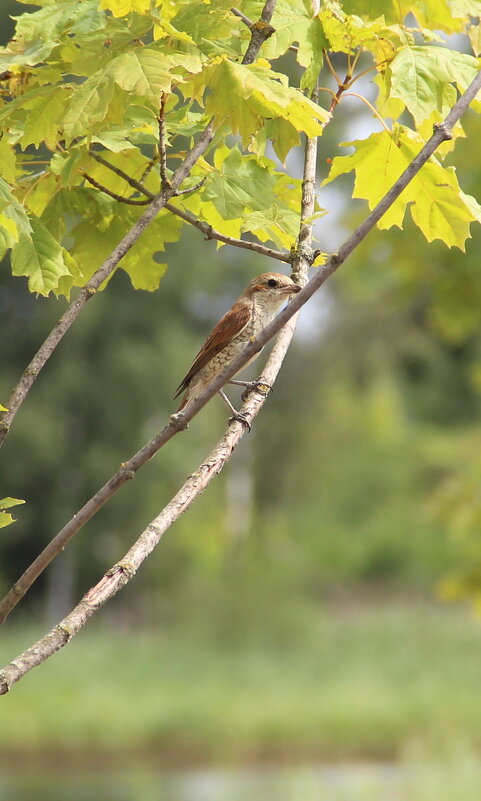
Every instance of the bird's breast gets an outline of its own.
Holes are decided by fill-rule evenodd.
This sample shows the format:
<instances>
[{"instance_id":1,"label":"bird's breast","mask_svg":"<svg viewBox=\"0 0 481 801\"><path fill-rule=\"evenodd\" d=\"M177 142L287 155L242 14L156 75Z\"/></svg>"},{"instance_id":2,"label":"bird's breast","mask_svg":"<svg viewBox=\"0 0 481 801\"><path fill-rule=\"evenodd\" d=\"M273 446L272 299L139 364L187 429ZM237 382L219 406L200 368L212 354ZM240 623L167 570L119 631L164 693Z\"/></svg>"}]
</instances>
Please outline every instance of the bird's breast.
<instances>
[{"instance_id":1,"label":"bird's breast","mask_svg":"<svg viewBox=\"0 0 481 801\"><path fill-rule=\"evenodd\" d=\"M252 302L252 310L250 324L246 327L249 329L247 333L246 339L252 339L258 336L262 331L272 320L280 304L274 305L270 299L265 296L265 293L259 293Z\"/></svg>"}]
</instances>

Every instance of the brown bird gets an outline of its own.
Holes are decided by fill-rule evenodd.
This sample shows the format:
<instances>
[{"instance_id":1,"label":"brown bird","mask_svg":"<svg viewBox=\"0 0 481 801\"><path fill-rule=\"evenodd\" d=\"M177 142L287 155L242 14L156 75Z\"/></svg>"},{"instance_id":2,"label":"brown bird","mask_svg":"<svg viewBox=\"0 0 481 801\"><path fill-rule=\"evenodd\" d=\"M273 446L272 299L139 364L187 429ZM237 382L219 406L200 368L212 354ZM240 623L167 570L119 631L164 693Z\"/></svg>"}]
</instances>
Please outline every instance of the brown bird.
<instances>
[{"instance_id":1,"label":"brown bird","mask_svg":"<svg viewBox=\"0 0 481 801\"><path fill-rule=\"evenodd\" d=\"M207 338L203 346L197 355L190 369L176 390L175 398L185 391L178 410L182 410L189 402L199 395L206 386L241 352L248 342L256 338L274 317L276 313L290 295L299 292L301 288L285 275L277 273L265 273L254 278L231 308L219 321ZM222 390L218 392L233 414L234 418L248 424L245 418L236 411ZM228 381L250 388L256 386L258 382ZM251 363L259 354L257 353L244 367Z\"/></svg>"}]
</instances>

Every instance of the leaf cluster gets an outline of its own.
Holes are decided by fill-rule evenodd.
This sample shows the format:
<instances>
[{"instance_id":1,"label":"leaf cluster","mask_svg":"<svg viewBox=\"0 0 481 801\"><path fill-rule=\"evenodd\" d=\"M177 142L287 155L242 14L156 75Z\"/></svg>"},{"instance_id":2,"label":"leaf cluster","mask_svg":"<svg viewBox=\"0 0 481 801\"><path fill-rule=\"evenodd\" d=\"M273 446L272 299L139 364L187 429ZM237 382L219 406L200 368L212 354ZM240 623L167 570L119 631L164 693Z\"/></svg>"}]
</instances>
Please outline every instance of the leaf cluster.
<instances>
[{"instance_id":1,"label":"leaf cluster","mask_svg":"<svg viewBox=\"0 0 481 801\"><path fill-rule=\"evenodd\" d=\"M0 52L0 255L11 249L13 275L26 276L32 293L68 295L73 287L82 287L139 217L147 197L114 170L119 168L154 196L162 186L159 108L164 103L164 143L168 153L164 176L167 180L201 131L213 120L217 136L184 183L187 189L204 179L200 190L177 198L176 205L228 237L248 236L289 250L296 241L301 184L281 167L302 136L319 137L337 106L362 74L372 71L378 95L373 111L383 124L383 131L351 144L355 153L334 159L328 181L352 169L356 172L355 196L365 198L371 207L401 172L478 70L480 1L462 0L369 3L326 0L317 14L308 0L278 0L272 21L274 30L254 65L241 63L250 34L246 20L258 20L264 4L258 0L244 0L239 5L240 19L226 0L211 3L195 0L39 0L40 8L17 16L15 37ZM446 168L442 161L452 142L438 158L434 157L380 225L402 225L406 208L428 240L438 239L463 249L471 221L480 220L480 205L460 189L453 167ZM156 290L167 265L158 254L179 237L185 222L164 209L120 263L135 288ZM468 34L474 56L447 48L439 32ZM325 62L337 79L335 89L320 86L320 103L316 100L319 71ZM297 66L293 80L278 68L278 59L293 51ZM331 64L345 63L345 77L339 77ZM100 152L111 168L101 165L93 157ZM464 135L459 123L454 134Z\"/></svg>"}]
</instances>

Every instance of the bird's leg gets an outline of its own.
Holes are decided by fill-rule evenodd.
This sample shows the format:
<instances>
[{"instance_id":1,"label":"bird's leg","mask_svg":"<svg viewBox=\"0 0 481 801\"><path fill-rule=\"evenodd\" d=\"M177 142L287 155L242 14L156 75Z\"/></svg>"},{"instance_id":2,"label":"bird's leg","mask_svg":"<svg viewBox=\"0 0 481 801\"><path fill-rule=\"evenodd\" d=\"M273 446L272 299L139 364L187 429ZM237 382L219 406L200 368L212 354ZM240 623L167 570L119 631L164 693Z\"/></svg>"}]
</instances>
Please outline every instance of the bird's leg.
<instances>
[{"instance_id":1,"label":"bird's leg","mask_svg":"<svg viewBox=\"0 0 481 801\"><path fill-rule=\"evenodd\" d=\"M241 397L244 402L250 392L256 389L261 390L266 396L268 392L273 390L272 386L267 382L260 377L257 379L252 381L232 380L228 381L227 383L233 384L246 387Z\"/></svg>"},{"instance_id":2,"label":"bird's leg","mask_svg":"<svg viewBox=\"0 0 481 801\"><path fill-rule=\"evenodd\" d=\"M229 419L229 423L236 420L246 425L249 431L251 431L251 425L247 418L241 413L236 410L231 403L223 391L219 389L218 393L221 397L232 413L232 417Z\"/></svg>"}]
</instances>

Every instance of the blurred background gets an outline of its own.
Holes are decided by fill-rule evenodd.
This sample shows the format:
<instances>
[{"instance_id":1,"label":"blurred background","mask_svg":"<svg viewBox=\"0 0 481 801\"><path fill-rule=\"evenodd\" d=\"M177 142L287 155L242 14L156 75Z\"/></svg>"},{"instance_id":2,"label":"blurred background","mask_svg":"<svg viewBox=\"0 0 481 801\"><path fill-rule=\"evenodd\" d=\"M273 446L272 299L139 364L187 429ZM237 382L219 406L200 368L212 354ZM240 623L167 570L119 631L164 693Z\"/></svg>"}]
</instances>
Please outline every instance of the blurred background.
<instances>
[{"instance_id":1,"label":"blurred background","mask_svg":"<svg viewBox=\"0 0 481 801\"><path fill-rule=\"evenodd\" d=\"M279 799L479 801L481 790L481 595L481 332L480 229L473 227L466 254L426 241L407 219L404 231L374 232L305 310L272 396L225 470L167 535L133 581L62 652L26 676L1 703L0 750L0 797L15 801L69 798L210 800ZM169 268L157 293L134 292L122 271L87 306L38 379L3 446L0 494L26 499L1 537L0 588L2 595L49 540L97 488L164 423L175 407L171 396L209 330L254 274L278 267L266 259L203 241L200 232L186 229L180 242L167 248ZM7 620L0 637L0 663L8 662L56 623L122 554L203 459L224 430L227 415L220 399L214 399L182 434L174 439L86 526ZM29 296L24 279L13 279L5 261L0 272L0 401L4 403L21 372L64 309L65 302ZM319 201L333 211L316 225L320 248L333 251L366 212L364 204L350 200L351 184L349 178L321 191ZM321 142L319 180L327 173L326 159L340 153L337 142L365 136L377 126L361 105L345 102ZM457 143L455 160L463 190L481 199L480 119L466 116L467 138ZM0 27L5 42L13 29L8 14L21 12L20 4L3 0ZM301 153L293 153L287 167L298 175Z\"/></svg>"}]
</instances>

